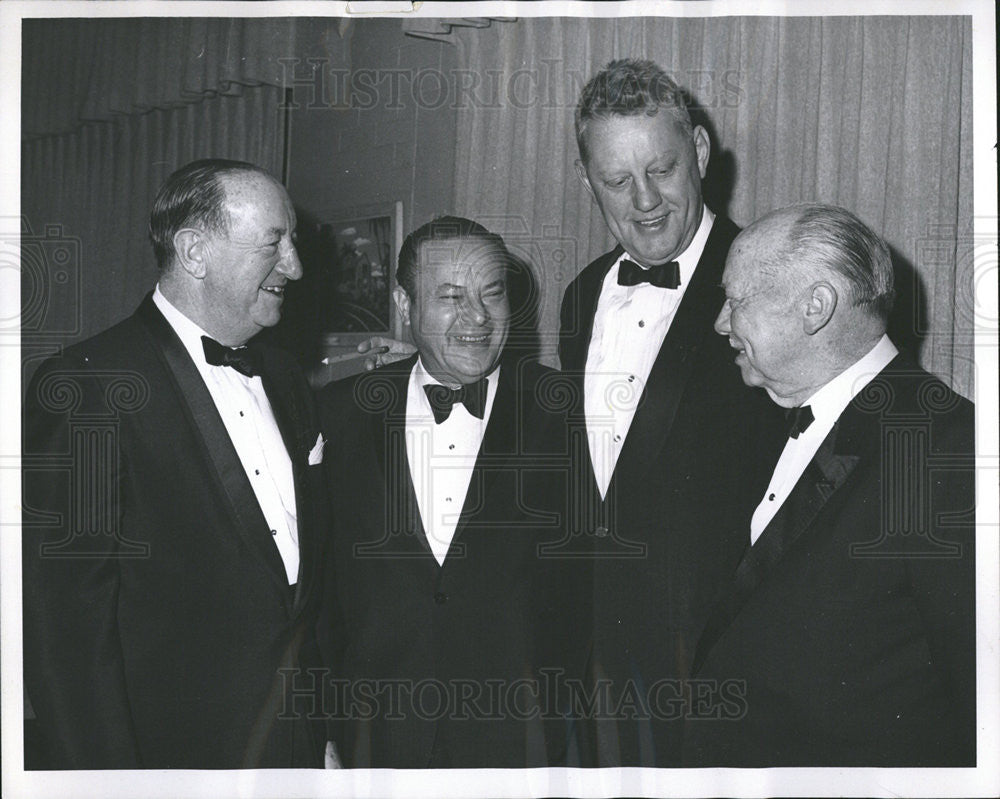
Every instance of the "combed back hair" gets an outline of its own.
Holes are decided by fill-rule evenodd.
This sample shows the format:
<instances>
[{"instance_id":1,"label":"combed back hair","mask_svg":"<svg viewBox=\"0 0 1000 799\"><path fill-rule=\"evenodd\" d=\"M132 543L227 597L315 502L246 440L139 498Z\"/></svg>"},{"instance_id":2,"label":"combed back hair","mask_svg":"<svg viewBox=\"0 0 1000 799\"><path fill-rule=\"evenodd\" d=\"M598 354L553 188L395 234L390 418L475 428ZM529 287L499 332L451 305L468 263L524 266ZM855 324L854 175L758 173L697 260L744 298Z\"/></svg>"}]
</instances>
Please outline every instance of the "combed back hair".
<instances>
[{"instance_id":1,"label":"combed back hair","mask_svg":"<svg viewBox=\"0 0 1000 799\"><path fill-rule=\"evenodd\" d=\"M636 116L640 114L654 116L662 110L670 115L688 136L692 136L693 128L683 92L661 67L649 60L620 59L611 61L585 85L575 111L575 131L581 159L587 161L585 134L590 120L610 118L614 116Z\"/></svg>"},{"instance_id":2,"label":"combed back hair","mask_svg":"<svg viewBox=\"0 0 1000 799\"><path fill-rule=\"evenodd\" d=\"M216 233L225 233L229 231L230 219L225 207L226 193L222 178L228 175L249 172L272 177L267 171L251 163L225 159L202 159L190 163L173 172L160 188L154 201L149 220L149 236L159 268L163 270L172 264L174 256L173 238L180 229L193 226L206 228Z\"/></svg>"},{"instance_id":3,"label":"combed back hair","mask_svg":"<svg viewBox=\"0 0 1000 799\"><path fill-rule=\"evenodd\" d=\"M853 305L867 309L870 315L887 323L895 301L894 274L890 253L886 243L854 214L838 206L819 204L798 205L798 215L788 230L790 244L787 255L791 263L803 266L815 265L829 269L842 276L850 287L850 299Z\"/></svg>"},{"instance_id":4,"label":"combed back hair","mask_svg":"<svg viewBox=\"0 0 1000 799\"><path fill-rule=\"evenodd\" d=\"M398 284L403 288L411 299L416 298L416 273L419 267L420 246L433 242L460 241L472 240L497 249L504 260L505 268L509 271L512 258L501 237L473 220L452 216L443 216L426 223L409 234L404 241L400 250L396 275Z\"/></svg>"}]
</instances>

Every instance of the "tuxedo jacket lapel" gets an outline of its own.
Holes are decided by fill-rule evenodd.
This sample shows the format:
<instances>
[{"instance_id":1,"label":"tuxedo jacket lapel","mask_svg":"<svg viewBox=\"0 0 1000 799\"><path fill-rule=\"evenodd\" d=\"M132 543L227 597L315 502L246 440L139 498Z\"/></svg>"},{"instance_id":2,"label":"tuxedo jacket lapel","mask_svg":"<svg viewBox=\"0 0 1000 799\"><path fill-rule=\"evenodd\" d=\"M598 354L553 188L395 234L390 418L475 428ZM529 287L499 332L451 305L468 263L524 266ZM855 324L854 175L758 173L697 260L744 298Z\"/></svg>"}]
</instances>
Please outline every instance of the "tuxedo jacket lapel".
<instances>
[{"instance_id":1,"label":"tuxedo jacket lapel","mask_svg":"<svg viewBox=\"0 0 1000 799\"><path fill-rule=\"evenodd\" d=\"M603 283L610 269L623 252L623 248L619 245L603 257L600 266L596 269L584 273L576 296L572 301L572 318L563 320L563 327L571 328L560 332L567 337L568 348L563 359L562 367L564 371L577 372L582 386L583 373L586 364L596 311ZM581 412L583 407L581 392L580 403Z\"/></svg>"},{"instance_id":2,"label":"tuxedo jacket lapel","mask_svg":"<svg viewBox=\"0 0 1000 799\"><path fill-rule=\"evenodd\" d=\"M711 327L725 299L720 284L725 257L731 238L719 231L720 221L712 230L692 278L655 360L618 463L637 464L642 469L663 447L670 432L690 375L697 360L699 348L707 337L717 335Z\"/></svg>"},{"instance_id":3,"label":"tuxedo jacket lapel","mask_svg":"<svg viewBox=\"0 0 1000 799\"><path fill-rule=\"evenodd\" d=\"M308 395L308 388L300 376L294 372L286 356L277 359L270 348L259 348L262 364L261 377L273 414L292 464L298 527L297 531L300 557L294 608L303 608L308 591L317 583L316 571L321 561L320 547L323 530L315 528L319 521L313 517L313 509L320 500L321 480L320 469L310 470L309 457L312 448L317 443L319 432L318 418Z\"/></svg>"},{"instance_id":4,"label":"tuxedo jacket lapel","mask_svg":"<svg viewBox=\"0 0 1000 799\"><path fill-rule=\"evenodd\" d=\"M209 392L183 344L148 295L140 306L138 314L160 348L168 371L175 383L180 407L187 411L189 422L197 428L204 445L204 452L210 466L218 478L221 489L217 496L226 503L235 529L274 581L284 600L288 601L287 579L282 561L272 539L268 525L227 431Z\"/></svg>"},{"instance_id":5,"label":"tuxedo jacket lapel","mask_svg":"<svg viewBox=\"0 0 1000 799\"><path fill-rule=\"evenodd\" d=\"M823 509L845 485L863 456L853 446L856 440L850 418L845 428L843 416L829 433L782 506L754 544L746 549L732 580L711 613L699 641L691 672L696 674L712 647L756 589L778 565L795 542L803 535Z\"/></svg>"},{"instance_id":6,"label":"tuxedo jacket lapel","mask_svg":"<svg viewBox=\"0 0 1000 799\"><path fill-rule=\"evenodd\" d=\"M451 557L453 548L457 556L465 544L461 539L469 523L486 501L492 486L504 465L516 451L518 444L518 416L520 404L517 392L518 383L516 372L517 364L512 362L501 368L499 383L490 416L470 482L463 507L446 560Z\"/></svg>"},{"instance_id":7,"label":"tuxedo jacket lapel","mask_svg":"<svg viewBox=\"0 0 1000 799\"><path fill-rule=\"evenodd\" d=\"M359 545L358 556L389 556L404 560L415 559L428 560L436 570L438 565L429 546L416 499L406 445L406 411L409 376L416 361L416 355L397 363L387 366L365 375L356 383L354 402L368 406L365 416L368 426L368 439L371 443L371 456L376 466L375 478L382 482L387 507L375 509L379 513L387 514L387 530L391 536L389 550L382 541Z\"/></svg>"}]
</instances>

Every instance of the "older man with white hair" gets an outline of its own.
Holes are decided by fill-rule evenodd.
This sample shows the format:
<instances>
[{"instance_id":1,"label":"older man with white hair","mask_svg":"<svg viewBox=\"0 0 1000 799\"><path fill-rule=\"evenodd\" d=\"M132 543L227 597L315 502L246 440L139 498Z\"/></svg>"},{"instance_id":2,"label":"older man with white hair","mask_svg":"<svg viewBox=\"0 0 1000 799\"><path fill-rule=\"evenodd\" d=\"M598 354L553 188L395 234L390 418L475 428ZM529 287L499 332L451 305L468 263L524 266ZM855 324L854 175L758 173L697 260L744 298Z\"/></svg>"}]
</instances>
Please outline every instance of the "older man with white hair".
<instances>
[{"instance_id":1,"label":"older man with white hair","mask_svg":"<svg viewBox=\"0 0 1000 799\"><path fill-rule=\"evenodd\" d=\"M732 245L723 277L726 299L715 328L729 339L746 384L761 387L789 414L789 437L747 530L749 545L731 581L721 593L696 650L692 672L697 680L736 681L741 699L719 717L686 723L683 760L690 765L761 766L954 766L975 764L974 407L898 350L885 333L894 293L892 265L887 245L850 212L837 207L813 204L774 211L745 230Z\"/></svg>"}]
</instances>

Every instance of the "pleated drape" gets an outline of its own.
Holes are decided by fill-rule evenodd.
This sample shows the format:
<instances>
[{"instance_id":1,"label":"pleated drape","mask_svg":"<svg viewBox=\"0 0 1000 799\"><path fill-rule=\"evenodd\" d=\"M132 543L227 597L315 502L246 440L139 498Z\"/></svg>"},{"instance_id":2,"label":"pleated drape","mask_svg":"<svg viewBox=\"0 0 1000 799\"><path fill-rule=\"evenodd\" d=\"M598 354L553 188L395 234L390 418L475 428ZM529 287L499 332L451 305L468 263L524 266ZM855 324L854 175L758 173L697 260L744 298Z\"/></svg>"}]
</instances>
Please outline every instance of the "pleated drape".
<instances>
[{"instance_id":1,"label":"pleated drape","mask_svg":"<svg viewBox=\"0 0 1000 799\"><path fill-rule=\"evenodd\" d=\"M598 211L577 181L573 165L577 155L572 126L573 107L584 80L614 57L642 57L658 62L689 90L710 131L714 151L705 193L709 205L744 225L769 210L796 202L819 201L847 206L886 238L893 250L901 293L892 333L917 350L921 363L970 397L973 390L973 314L971 24L968 17L752 18L673 19L648 17L623 19L528 18L482 30L455 30L461 70L490 77L499 91L465 96L458 109L455 212L488 221L523 242L539 278L543 357L555 364L558 305L564 287L584 265L614 244Z\"/></svg>"},{"instance_id":2,"label":"pleated drape","mask_svg":"<svg viewBox=\"0 0 1000 799\"><path fill-rule=\"evenodd\" d=\"M147 236L148 215L156 190L170 172L188 161L203 157L223 157L251 161L280 176L283 138L278 118L282 89L263 85L236 97L219 97L182 107L126 117L114 123L92 123L66 134L35 139L22 143L22 224L30 226L30 241L43 240L44 261L22 259L22 270L35 269L40 273L22 277L23 307L38 307L45 316L25 318L22 345L26 359L52 351L52 347L84 338L110 326L136 305L155 283L158 275ZM57 266L47 254L57 240L65 240L71 261L61 269L63 283L55 284L52 278ZM48 288L45 298L29 296L43 286Z\"/></svg>"},{"instance_id":3,"label":"pleated drape","mask_svg":"<svg viewBox=\"0 0 1000 799\"><path fill-rule=\"evenodd\" d=\"M22 124L22 350L25 380L44 354L109 327L133 309L156 282L157 272L147 236L148 213L157 189L172 171L196 157L223 157L254 162L280 177L284 147L283 83L293 74L281 59L323 57L331 68L345 65L348 52L337 34L337 19L168 19L26 20L23 27Z\"/></svg>"},{"instance_id":4,"label":"pleated drape","mask_svg":"<svg viewBox=\"0 0 1000 799\"><path fill-rule=\"evenodd\" d=\"M24 138L68 132L84 124L157 109L176 108L219 95L238 96L260 84L285 85L294 67L287 58L324 56L331 68L347 64L346 50L337 31L339 21L307 18L179 18L25 20L23 27L23 70L24 104L21 124Z\"/></svg>"}]
</instances>

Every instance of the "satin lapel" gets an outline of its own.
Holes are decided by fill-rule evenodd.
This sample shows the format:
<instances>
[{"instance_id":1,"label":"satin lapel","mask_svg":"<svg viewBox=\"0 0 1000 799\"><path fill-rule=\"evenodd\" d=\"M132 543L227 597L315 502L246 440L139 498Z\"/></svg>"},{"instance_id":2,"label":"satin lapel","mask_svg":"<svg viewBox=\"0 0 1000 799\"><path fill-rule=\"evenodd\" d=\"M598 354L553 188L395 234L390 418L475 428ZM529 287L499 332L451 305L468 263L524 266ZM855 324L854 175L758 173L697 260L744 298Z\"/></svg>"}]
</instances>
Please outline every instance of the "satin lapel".
<instances>
[{"instance_id":1,"label":"satin lapel","mask_svg":"<svg viewBox=\"0 0 1000 799\"><path fill-rule=\"evenodd\" d=\"M318 468L316 478L310 474L308 462L309 453L319 434L318 420L308 397L303 395L304 384L297 380L290 361L275 357L272 350L261 348L262 366L261 379L292 465L295 490L298 540L300 557L294 606L301 609L310 589L315 583L315 571L319 566L320 556L318 548L322 531L314 528L314 505L320 500L317 493Z\"/></svg>"},{"instance_id":2,"label":"satin lapel","mask_svg":"<svg viewBox=\"0 0 1000 799\"><path fill-rule=\"evenodd\" d=\"M286 600L289 592L283 564L255 495L215 404L198 371L180 340L148 295L139 308L138 315L147 326L161 350L165 362L177 385L180 406L188 411L190 421L200 433L209 463L218 479L221 490L217 498L225 502L235 528L249 549L260 561Z\"/></svg>"},{"instance_id":3,"label":"satin lapel","mask_svg":"<svg viewBox=\"0 0 1000 799\"><path fill-rule=\"evenodd\" d=\"M313 409L309 406L290 364L282 358L276 358L272 350L261 348L262 370L261 378L286 449L296 467L303 458L307 464L309 451L315 443L318 432L318 423Z\"/></svg>"},{"instance_id":4,"label":"satin lapel","mask_svg":"<svg viewBox=\"0 0 1000 799\"><path fill-rule=\"evenodd\" d=\"M582 375L586 365L594 320L603 282L611 268L623 251L620 245L603 257L598 267L584 274L579 285L573 312L574 323L579 327L579 331L570 338L573 347L571 363L562 364L562 370L578 372ZM568 331L560 331L564 336Z\"/></svg>"},{"instance_id":5,"label":"satin lapel","mask_svg":"<svg viewBox=\"0 0 1000 799\"><path fill-rule=\"evenodd\" d=\"M518 416L522 411L516 362L501 367L499 385L463 507L448 554L447 563L453 553L458 554L456 547L465 546L460 540L470 520L477 515L486 501L494 482L518 447Z\"/></svg>"},{"instance_id":6,"label":"satin lapel","mask_svg":"<svg viewBox=\"0 0 1000 799\"><path fill-rule=\"evenodd\" d=\"M724 630L733 620L756 588L764 581L793 545L810 526L824 507L845 484L861 460L861 454L838 451L838 437L842 443L844 438L854 439L853 435L845 436L841 418L828 435L787 499L753 546L749 546L737 568L731 585L712 611L698 645L691 672L696 673L710 650Z\"/></svg>"},{"instance_id":7,"label":"satin lapel","mask_svg":"<svg viewBox=\"0 0 1000 799\"><path fill-rule=\"evenodd\" d=\"M372 452L385 493L386 507L371 511L385 516L388 540L360 550L359 555L384 556L402 559L427 558L437 567L437 562L432 555L421 520L412 480L406 445L406 410L409 375L417 359L413 357L364 375L356 384L354 401L364 406Z\"/></svg>"},{"instance_id":8,"label":"satin lapel","mask_svg":"<svg viewBox=\"0 0 1000 799\"><path fill-rule=\"evenodd\" d=\"M706 338L717 335L712 326L724 300L724 293L720 286L726 255L735 232L728 220L717 219L707 241L700 260L651 369L649 377L620 456L619 463L636 464L642 468L657 455L664 446L673 424L691 372L698 359L698 352Z\"/></svg>"}]
</instances>

